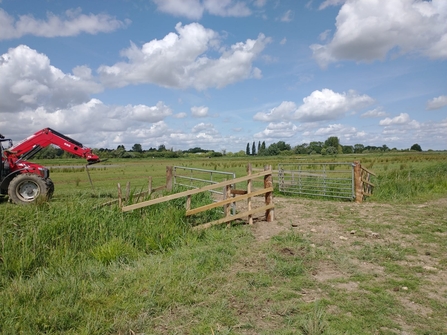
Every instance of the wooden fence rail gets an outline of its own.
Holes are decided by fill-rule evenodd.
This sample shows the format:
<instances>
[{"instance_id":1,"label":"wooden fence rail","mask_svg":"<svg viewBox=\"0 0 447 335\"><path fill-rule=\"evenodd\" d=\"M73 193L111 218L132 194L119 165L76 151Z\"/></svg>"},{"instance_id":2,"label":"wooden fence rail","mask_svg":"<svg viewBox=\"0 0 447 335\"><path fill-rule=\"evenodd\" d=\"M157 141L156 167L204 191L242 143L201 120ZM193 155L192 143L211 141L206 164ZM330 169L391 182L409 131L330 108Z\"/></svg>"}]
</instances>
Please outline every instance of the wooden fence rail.
<instances>
[{"instance_id":1,"label":"wooden fence rail","mask_svg":"<svg viewBox=\"0 0 447 335\"><path fill-rule=\"evenodd\" d=\"M194 229L204 229L219 224L247 217L249 224L253 223L252 215L256 213L265 211L266 221L270 222L274 220L273 187L273 182L271 166L266 166L264 171L252 174L251 165L249 164L247 170L249 171L247 176L237 178L210 185L205 186L201 188L189 190L182 192L122 207L122 211L126 212L168 201L181 198L186 198L186 215L191 215L195 214L218 207L223 207L225 217L221 219L203 224L199 226L194 227ZM200 193L224 188L224 199L211 204L191 209L191 196ZM229 204L247 199L248 210L244 212L232 215L229 209ZM265 198L265 205L256 209L252 208L252 198L263 194ZM264 177L264 188L259 190L252 190L252 183L253 179ZM247 190L233 190L231 186L243 182L247 182Z\"/></svg>"}]
</instances>

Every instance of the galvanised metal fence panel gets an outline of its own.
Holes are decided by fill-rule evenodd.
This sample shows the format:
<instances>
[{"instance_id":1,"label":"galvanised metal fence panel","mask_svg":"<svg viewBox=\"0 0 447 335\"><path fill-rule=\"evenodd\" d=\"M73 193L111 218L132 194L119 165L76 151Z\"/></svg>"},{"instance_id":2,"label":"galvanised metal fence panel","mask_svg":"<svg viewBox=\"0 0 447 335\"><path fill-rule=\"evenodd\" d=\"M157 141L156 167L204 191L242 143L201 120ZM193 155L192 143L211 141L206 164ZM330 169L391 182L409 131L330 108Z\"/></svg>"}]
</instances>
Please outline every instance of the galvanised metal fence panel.
<instances>
[{"instance_id":1,"label":"galvanised metal fence panel","mask_svg":"<svg viewBox=\"0 0 447 335\"><path fill-rule=\"evenodd\" d=\"M278 180L279 192L303 195L339 198L343 198L351 200L355 199L354 176L354 165L351 163L291 163L287 164L278 164Z\"/></svg>"},{"instance_id":2,"label":"galvanised metal fence panel","mask_svg":"<svg viewBox=\"0 0 447 335\"><path fill-rule=\"evenodd\" d=\"M220 171L186 167L178 166L173 166L173 184L191 189L200 188L212 184L216 184L223 181L236 178L236 174L231 172L226 172ZM212 190L209 192L224 196L224 191ZM235 205L236 204L232 204L232 210L234 214L236 210Z\"/></svg>"},{"instance_id":3,"label":"galvanised metal fence panel","mask_svg":"<svg viewBox=\"0 0 447 335\"><path fill-rule=\"evenodd\" d=\"M235 173L229 172L224 172L220 171L186 167L178 166L174 166L173 169L174 181L174 185L183 186L190 189L197 188L212 184L216 184L223 181L236 178ZM218 192L217 193L221 194L224 192Z\"/></svg>"}]
</instances>

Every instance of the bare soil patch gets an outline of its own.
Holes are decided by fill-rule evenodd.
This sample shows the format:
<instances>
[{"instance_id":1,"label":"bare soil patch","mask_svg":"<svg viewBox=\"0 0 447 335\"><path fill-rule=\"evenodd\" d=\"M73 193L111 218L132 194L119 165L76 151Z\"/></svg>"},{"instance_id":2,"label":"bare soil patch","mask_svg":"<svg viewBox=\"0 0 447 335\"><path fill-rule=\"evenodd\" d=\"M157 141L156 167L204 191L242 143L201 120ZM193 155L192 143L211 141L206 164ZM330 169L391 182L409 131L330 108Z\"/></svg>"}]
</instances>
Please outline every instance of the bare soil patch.
<instances>
[{"instance_id":1,"label":"bare soil patch","mask_svg":"<svg viewBox=\"0 0 447 335\"><path fill-rule=\"evenodd\" d=\"M400 334L413 334L414 328L408 321L412 314L430 320L441 318L440 322L445 322L447 317L438 315L432 306L437 304L447 306L447 244L440 248L439 243L427 241L430 237L424 236L424 226L439 225L439 210L445 224L447 224L447 198L421 204L390 205L365 202L361 204L349 202L275 197L275 222L265 222L262 215L256 217L251 229L257 243L264 243L275 236L289 232L300 234L309 242L312 248L323 250L328 253L327 259L320 261L310 274L321 286L328 285L341 292L355 296L365 294L365 286L381 288L407 311L407 318L397 314L394 319L400 326L401 331L393 330ZM383 264L394 264L400 267L401 271L407 271L409 277L419 281L417 287L411 288L406 287L406 278L389 271ZM301 301L311 304L327 295L320 289L308 289L302 292ZM284 255L294 255L295 251L287 247L277 251ZM360 283L351 279L355 276L370 278L369 283ZM256 198L253 207L262 205L263 198ZM445 237L446 231L441 229L433 236ZM245 316L249 318L260 319L258 315ZM411 230L416 225L421 225L420 229ZM333 311L339 310L337 306L332 306ZM341 260L337 254L344 254ZM427 303L421 303L426 297ZM335 251L333 257L330 252Z\"/></svg>"}]
</instances>

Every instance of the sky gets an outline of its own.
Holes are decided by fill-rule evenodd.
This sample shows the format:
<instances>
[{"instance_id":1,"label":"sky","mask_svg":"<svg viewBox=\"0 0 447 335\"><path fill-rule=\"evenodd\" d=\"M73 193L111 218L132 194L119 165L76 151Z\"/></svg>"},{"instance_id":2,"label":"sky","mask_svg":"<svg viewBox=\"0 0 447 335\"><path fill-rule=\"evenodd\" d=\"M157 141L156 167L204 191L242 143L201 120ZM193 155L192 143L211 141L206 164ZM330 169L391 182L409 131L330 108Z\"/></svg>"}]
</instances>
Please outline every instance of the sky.
<instances>
[{"instance_id":1,"label":"sky","mask_svg":"<svg viewBox=\"0 0 447 335\"><path fill-rule=\"evenodd\" d=\"M67 1L45 0L0 0L0 133L17 142L48 126L71 137L89 147L114 149L121 144L129 151L135 143L145 150L165 145L167 149L184 150L195 147L222 152L245 151L246 145L265 141L266 145L282 141L294 146L337 136L342 145L387 146L391 148L406 149L417 143L425 150L447 150L447 0L87 0Z\"/></svg>"}]
</instances>

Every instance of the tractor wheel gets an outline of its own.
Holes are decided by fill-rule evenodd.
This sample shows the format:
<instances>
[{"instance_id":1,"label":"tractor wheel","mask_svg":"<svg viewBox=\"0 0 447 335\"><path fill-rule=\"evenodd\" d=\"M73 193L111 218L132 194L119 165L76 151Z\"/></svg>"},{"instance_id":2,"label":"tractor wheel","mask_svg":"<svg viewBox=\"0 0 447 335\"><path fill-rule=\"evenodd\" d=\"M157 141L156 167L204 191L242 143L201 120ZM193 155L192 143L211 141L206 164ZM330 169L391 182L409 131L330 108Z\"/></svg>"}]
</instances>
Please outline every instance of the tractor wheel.
<instances>
[{"instance_id":1,"label":"tractor wheel","mask_svg":"<svg viewBox=\"0 0 447 335\"><path fill-rule=\"evenodd\" d=\"M49 200L52 196L54 192L54 184L50 178L47 178L46 181L47 188L47 192L46 195Z\"/></svg>"},{"instance_id":2,"label":"tractor wheel","mask_svg":"<svg viewBox=\"0 0 447 335\"><path fill-rule=\"evenodd\" d=\"M37 175L28 173L26 174L20 174L13 178L9 185L8 190L9 200L16 204L27 204L31 203L36 200L40 195L48 199L54 189L54 186L50 179L50 185L43 179Z\"/></svg>"}]
</instances>

